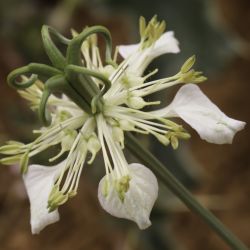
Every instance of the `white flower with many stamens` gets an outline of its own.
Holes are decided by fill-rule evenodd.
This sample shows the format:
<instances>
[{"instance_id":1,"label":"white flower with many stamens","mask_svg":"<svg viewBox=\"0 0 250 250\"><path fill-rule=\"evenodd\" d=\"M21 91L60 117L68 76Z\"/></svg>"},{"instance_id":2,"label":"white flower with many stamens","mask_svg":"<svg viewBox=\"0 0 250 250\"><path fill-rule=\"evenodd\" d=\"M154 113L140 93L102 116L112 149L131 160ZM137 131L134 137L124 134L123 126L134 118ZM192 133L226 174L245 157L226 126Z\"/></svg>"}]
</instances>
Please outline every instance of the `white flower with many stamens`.
<instances>
[{"instance_id":1,"label":"white flower with many stamens","mask_svg":"<svg viewBox=\"0 0 250 250\"><path fill-rule=\"evenodd\" d=\"M37 139L27 145L13 141L0 148L0 153L8 156L0 160L4 164L11 164L20 162L24 177L25 184L31 205L31 224L33 233L39 233L45 226L58 220L59 216L57 208L76 194L81 174L86 160L89 165L93 162L98 151L102 151L106 173L99 185L98 196L101 205L106 211L115 216L135 221L141 229L147 228L150 224L149 216L158 192L158 185L154 174L147 168L140 164L128 164L123 152L125 139L124 134L128 131L152 135L165 145L171 144L174 149L178 147L179 139L189 139L190 135L186 132L182 126L170 120L171 117L179 117L189 124L207 141L220 144L225 143L231 143L236 132L244 128L245 123L228 117L203 94L195 84L205 80L201 73L192 69L196 57L189 58L183 65L178 73L173 76L157 80L148 81L149 77L157 73L157 69L144 76L144 71L148 65L154 58L166 53L179 53L178 41L174 37L173 32L164 33L165 27L165 22L158 22L155 16L147 25L144 18L140 18L140 27L141 41L138 45L121 46L116 51L114 61L115 63L118 50L124 59L118 66L104 65L101 59L95 34L91 36L82 44L82 59L87 68L102 74L110 80L111 86L101 97L101 108L91 114L85 112L65 96L59 97L51 94L48 102L52 115L52 124L48 127L44 127L34 132L40 134ZM185 84L180 89L171 104L165 108L154 111L145 112L144 107L158 105L159 101L146 101L146 97L152 94L178 84ZM65 160L60 164L50 167L35 165L28 166L28 159L54 145L61 145L61 151L49 160L51 163L62 156L66 156ZM37 109L43 92L43 86L38 80L35 85L18 92L26 99L30 101L32 109ZM102 91L104 87L103 83L93 77L94 84Z\"/></svg>"}]
</instances>

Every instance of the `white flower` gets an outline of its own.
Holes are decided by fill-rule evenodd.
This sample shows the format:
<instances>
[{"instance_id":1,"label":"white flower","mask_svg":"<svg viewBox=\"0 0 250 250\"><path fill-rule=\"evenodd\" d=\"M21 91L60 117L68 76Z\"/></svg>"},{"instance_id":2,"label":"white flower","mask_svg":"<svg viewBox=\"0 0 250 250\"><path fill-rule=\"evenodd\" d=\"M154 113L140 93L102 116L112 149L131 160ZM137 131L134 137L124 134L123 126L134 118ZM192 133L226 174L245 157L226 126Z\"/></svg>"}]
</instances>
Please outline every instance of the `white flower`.
<instances>
[{"instance_id":1,"label":"white flower","mask_svg":"<svg viewBox=\"0 0 250 250\"><path fill-rule=\"evenodd\" d=\"M246 123L241 121L236 120L228 117L214 104L205 96L199 88L199 87L193 84L187 84L180 88L171 104L163 109L151 113L157 116L166 117L180 117L198 132L201 138L211 143L223 144L224 143L232 143L233 138L236 133L244 128Z\"/></svg>"},{"instance_id":2,"label":"white flower","mask_svg":"<svg viewBox=\"0 0 250 250\"><path fill-rule=\"evenodd\" d=\"M119 51L125 59L117 66L115 61L107 66L103 64L97 44L96 35L90 36L83 42L82 51L82 60L87 69L71 64L71 70L75 70L74 74L86 74L81 79L87 79L77 92L78 88L72 88L70 81L66 81L67 86L63 85L63 89L69 87L70 93L74 93L73 98L76 102L65 96L50 95L47 103L52 119L50 126L33 131L39 135L33 142L26 144L12 141L0 148L0 153L8 156L1 159L0 163L9 165L19 163L24 171L29 171L23 175L31 206L31 224L33 233L39 233L45 226L54 222L60 218L56 209L70 198L76 196L81 174L86 160L89 165L93 162L98 152L102 151L106 175L99 184L98 196L102 206L106 211L115 216L135 221L142 230L151 224L149 218L150 212L157 197L158 189L157 180L151 171L142 165L138 164L129 164L124 156L125 138L124 134L128 131L154 136L159 142L166 146L170 144L174 149L178 148L180 138L189 140L190 136L182 126L168 119L172 117L180 117L194 128L202 138L210 142L219 143L230 143L235 133L243 128L245 123L229 118L221 111L201 92L197 86L189 83L198 83L205 80L201 73L192 69L195 61L195 56L190 57L175 75L158 80L148 81L149 77L157 73L157 69L147 75L143 75L144 70L154 58L166 53L179 53L178 41L174 37L173 32L165 32L165 22L158 22L154 16L147 25L144 18L140 18L140 28L141 40L138 45L120 46ZM160 101L147 101L147 97L152 94L178 84L186 84L178 92L172 103L168 107L152 112L142 109L147 106L159 105ZM28 166L28 159L55 145L59 145L61 149L58 154L49 159L51 163L63 155L67 157L64 162L53 167L34 165ZM32 109L38 109L45 90L40 81L32 86L18 92L30 102ZM75 104L83 103L81 108Z\"/></svg>"},{"instance_id":3,"label":"white flower","mask_svg":"<svg viewBox=\"0 0 250 250\"><path fill-rule=\"evenodd\" d=\"M30 207L31 217L30 221L33 234L38 234L42 229L48 225L53 223L59 220L59 215L57 210L49 213L48 208L48 202L49 196L53 188L54 183L65 163L65 162L60 163L60 164L50 167L38 165L33 165L29 166L29 171L23 177L25 185L28 195L30 202Z\"/></svg>"},{"instance_id":4,"label":"white flower","mask_svg":"<svg viewBox=\"0 0 250 250\"><path fill-rule=\"evenodd\" d=\"M136 222L140 229L145 229L151 225L149 218L150 213L158 195L158 185L157 180L153 173L149 169L142 165L137 163L133 163L128 166L130 180L128 184L129 186L127 192L125 192L123 201L120 198L116 188L117 182L112 182L109 184L107 184L107 180L110 176L104 176L99 184L98 191L98 197L101 205L107 212L116 217L128 219ZM105 191L106 187L109 193L105 194Z\"/></svg>"}]
</instances>

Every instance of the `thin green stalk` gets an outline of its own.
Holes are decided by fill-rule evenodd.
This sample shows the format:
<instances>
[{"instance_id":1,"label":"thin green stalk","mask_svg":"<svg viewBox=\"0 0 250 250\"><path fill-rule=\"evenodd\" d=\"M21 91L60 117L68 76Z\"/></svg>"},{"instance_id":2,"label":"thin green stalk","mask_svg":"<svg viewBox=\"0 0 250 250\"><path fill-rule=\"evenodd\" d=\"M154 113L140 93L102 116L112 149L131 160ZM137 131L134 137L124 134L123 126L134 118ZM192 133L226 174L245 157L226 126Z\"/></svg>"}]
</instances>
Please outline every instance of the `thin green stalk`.
<instances>
[{"instance_id":1,"label":"thin green stalk","mask_svg":"<svg viewBox=\"0 0 250 250\"><path fill-rule=\"evenodd\" d=\"M43 64L35 63L31 63L27 65L14 70L8 75L7 80L9 85L15 88L20 89L25 89L29 87L35 83L38 79L38 75L41 75L47 77L51 77L61 73L62 72L50 66ZM16 81L17 78L26 74L28 73L32 74L31 77L26 80L22 80L21 82Z\"/></svg>"},{"instance_id":2,"label":"thin green stalk","mask_svg":"<svg viewBox=\"0 0 250 250\"><path fill-rule=\"evenodd\" d=\"M146 149L142 145L132 134L128 133L126 135L126 143L128 148L138 159L152 170L155 174L186 206L192 211L201 217L203 221L207 223L232 249L237 250L248 250L248 247L246 246L231 232L208 210L202 206L184 186L175 178L163 164Z\"/></svg>"},{"instance_id":3,"label":"thin green stalk","mask_svg":"<svg viewBox=\"0 0 250 250\"><path fill-rule=\"evenodd\" d=\"M75 72L76 73L83 75L88 75L97 79L101 80L105 86L106 91L107 90L111 87L111 83L107 77L106 77L102 74L96 71L92 70L90 70L82 66L72 65L68 65L65 70L67 73L67 70L70 70ZM97 92L99 91L99 88L94 84L91 85L94 91Z\"/></svg>"},{"instance_id":4,"label":"thin green stalk","mask_svg":"<svg viewBox=\"0 0 250 250\"><path fill-rule=\"evenodd\" d=\"M70 40L64 37L54 29L52 27L45 25L43 25L41 31L43 43L45 50L50 60L54 67L55 67L58 69L63 70L66 65L66 59L62 54L61 52L54 43L50 35L51 33L61 42L65 44L67 44L71 41Z\"/></svg>"},{"instance_id":5,"label":"thin green stalk","mask_svg":"<svg viewBox=\"0 0 250 250\"><path fill-rule=\"evenodd\" d=\"M81 48L83 41L87 39L90 35L95 34L101 34L104 38L106 43L105 60L108 64L113 62L112 61L112 56L111 58L112 50L112 41L111 36L109 30L102 26L95 26L91 27L88 27L83 30L80 34L71 40L67 49L67 57L66 55L67 64L81 65Z\"/></svg>"}]
</instances>

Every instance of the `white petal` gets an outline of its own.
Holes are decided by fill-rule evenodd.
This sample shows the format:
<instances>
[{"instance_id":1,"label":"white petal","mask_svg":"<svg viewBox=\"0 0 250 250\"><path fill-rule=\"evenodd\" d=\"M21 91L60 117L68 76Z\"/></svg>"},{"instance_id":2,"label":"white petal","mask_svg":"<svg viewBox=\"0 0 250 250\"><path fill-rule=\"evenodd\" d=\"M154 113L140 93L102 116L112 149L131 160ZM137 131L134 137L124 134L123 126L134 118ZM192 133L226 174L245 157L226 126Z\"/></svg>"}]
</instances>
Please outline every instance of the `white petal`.
<instances>
[{"instance_id":1,"label":"white petal","mask_svg":"<svg viewBox=\"0 0 250 250\"><path fill-rule=\"evenodd\" d=\"M178 53L180 52L178 40L174 37L174 33L173 31L169 31L169 32L164 33L156 42L152 49L150 55L151 53L152 60L157 57L164 54L169 53Z\"/></svg>"},{"instance_id":2,"label":"white petal","mask_svg":"<svg viewBox=\"0 0 250 250\"><path fill-rule=\"evenodd\" d=\"M120 54L124 59L131 55L139 50L140 44L139 42L138 44L128 45L120 45L119 48L119 52Z\"/></svg>"},{"instance_id":3,"label":"white petal","mask_svg":"<svg viewBox=\"0 0 250 250\"><path fill-rule=\"evenodd\" d=\"M27 174L23 175L23 178L30 202L31 219L30 220L33 235L34 234L38 234L42 229L48 225L53 223L59 220L59 214L57 210L49 213L47 207L48 202L48 198L53 186L54 182L61 170L64 165L64 162L61 162L60 164L50 167L39 165L33 165L29 166L29 170L28 170Z\"/></svg>"},{"instance_id":4,"label":"white petal","mask_svg":"<svg viewBox=\"0 0 250 250\"><path fill-rule=\"evenodd\" d=\"M171 104L165 108L154 112L152 112L156 115L165 117L178 116L181 118L197 131L202 139L212 143L222 144L227 143L232 143L233 138L236 133L237 132L243 129L246 123L241 121L236 120L228 117L214 104L208 99L200 89L199 87L193 84L187 84L180 88Z\"/></svg>"},{"instance_id":5,"label":"white petal","mask_svg":"<svg viewBox=\"0 0 250 250\"><path fill-rule=\"evenodd\" d=\"M165 33L151 46L142 50L140 48L140 43L131 45L123 45L119 46L119 52L122 56L124 59L128 58L128 62L129 66L127 70L128 71L132 72L138 76L141 76L147 67L151 62L153 60L157 57L164 54L169 53L178 53L180 50L178 44L179 44L175 37L174 36L174 31L170 31Z\"/></svg>"},{"instance_id":6,"label":"white petal","mask_svg":"<svg viewBox=\"0 0 250 250\"><path fill-rule=\"evenodd\" d=\"M125 194L125 198L123 202L119 199L118 195L113 186L109 188L109 192L107 197L103 196L103 186L105 183L105 175L99 183L98 194L99 201L104 210L114 216L131 220L137 223L140 229L145 229L151 225L149 218L152 208L158 195L158 185L157 180L153 173L149 169L142 165L137 163L134 163L129 165L130 176L131 178L128 191Z\"/></svg>"},{"instance_id":7,"label":"white petal","mask_svg":"<svg viewBox=\"0 0 250 250\"><path fill-rule=\"evenodd\" d=\"M150 50L150 56L152 57L151 60L152 60L157 57L166 53L176 53L180 52L178 40L174 37L174 33L173 31L169 31L162 34L162 35L150 48L144 49L146 50ZM119 52L124 59L133 54L139 51L140 47L140 43L136 43L138 44L126 45L120 45L119 48Z\"/></svg>"}]
</instances>

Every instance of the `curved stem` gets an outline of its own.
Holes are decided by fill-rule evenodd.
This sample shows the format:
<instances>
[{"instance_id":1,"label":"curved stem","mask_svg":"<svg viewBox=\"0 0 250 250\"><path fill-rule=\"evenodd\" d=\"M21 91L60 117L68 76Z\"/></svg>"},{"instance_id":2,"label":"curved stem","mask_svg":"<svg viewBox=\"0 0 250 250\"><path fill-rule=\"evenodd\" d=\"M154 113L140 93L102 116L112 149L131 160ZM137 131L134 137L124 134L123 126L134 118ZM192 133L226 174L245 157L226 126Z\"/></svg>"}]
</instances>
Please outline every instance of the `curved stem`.
<instances>
[{"instance_id":1,"label":"curved stem","mask_svg":"<svg viewBox=\"0 0 250 250\"><path fill-rule=\"evenodd\" d=\"M211 212L202 206L184 186L174 177L164 165L147 150L143 147L139 141L131 134L127 132L126 137L126 143L128 148L138 159L152 170L171 191L192 211L198 215L228 244L232 249L237 250L248 250L247 246L246 246L215 217Z\"/></svg>"},{"instance_id":2,"label":"curved stem","mask_svg":"<svg viewBox=\"0 0 250 250\"><path fill-rule=\"evenodd\" d=\"M38 112L39 118L41 121L45 126L49 126L51 123L51 116L49 112L48 112L46 108L49 96L51 95L51 93L49 89L45 87L43 93L40 104L39 109L39 114Z\"/></svg>"},{"instance_id":3,"label":"curved stem","mask_svg":"<svg viewBox=\"0 0 250 250\"><path fill-rule=\"evenodd\" d=\"M93 34L98 33L102 34L105 39L106 43L106 46L105 59L108 64L112 64L112 55L111 57L112 49L112 39L109 30L102 26L94 26L92 27L88 27L84 29L81 33L74 38L73 38L69 44L67 51L67 57L66 55L67 60L67 64L81 65L81 48L82 44L86 38Z\"/></svg>"},{"instance_id":4,"label":"curved stem","mask_svg":"<svg viewBox=\"0 0 250 250\"><path fill-rule=\"evenodd\" d=\"M107 78L102 74L96 71L90 70L84 67L75 65L68 65L65 70L66 70L67 73L67 70L74 71L76 73L82 74L84 75L88 75L95 78L100 80L104 83L105 89L106 92L111 86L111 83L108 78ZM99 90L95 83L91 86L93 90L93 91L98 92Z\"/></svg>"},{"instance_id":5,"label":"curved stem","mask_svg":"<svg viewBox=\"0 0 250 250\"><path fill-rule=\"evenodd\" d=\"M47 77L51 77L57 74L61 73L62 72L50 66L44 64L34 63L27 64L29 65L14 70L8 75L7 80L9 85L17 89L24 89L30 87L38 79L38 75L41 75ZM18 82L16 79L28 73L32 73L31 77L26 80L25 80Z\"/></svg>"},{"instance_id":6,"label":"curved stem","mask_svg":"<svg viewBox=\"0 0 250 250\"><path fill-rule=\"evenodd\" d=\"M57 68L63 70L66 64L66 60L51 38L50 33L51 33L62 43L68 45L70 42L70 40L61 35L61 34L51 27L46 25L43 25L41 32L43 42L45 50L52 64Z\"/></svg>"},{"instance_id":7,"label":"curved stem","mask_svg":"<svg viewBox=\"0 0 250 250\"><path fill-rule=\"evenodd\" d=\"M52 77L46 81L45 86L40 105L39 110L39 116L41 120L44 124L46 126L50 125L51 121L51 117L49 113L47 113L46 108L48 101L49 96L54 92L60 92L64 93L84 111L84 112L91 113L91 109L89 104L86 102L84 98L81 97L69 83L63 75L57 75Z\"/></svg>"},{"instance_id":8,"label":"curved stem","mask_svg":"<svg viewBox=\"0 0 250 250\"><path fill-rule=\"evenodd\" d=\"M65 74L67 79L71 85L78 93L80 95L87 101L90 106L91 104L92 97L96 95L96 92L97 94L99 90L93 81L88 75L82 74L77 74L77 72L70 67L67 66L65 69Z\"/></svg>"}]
</instances>

